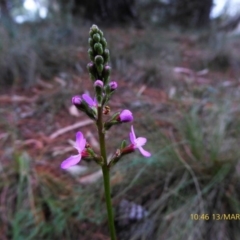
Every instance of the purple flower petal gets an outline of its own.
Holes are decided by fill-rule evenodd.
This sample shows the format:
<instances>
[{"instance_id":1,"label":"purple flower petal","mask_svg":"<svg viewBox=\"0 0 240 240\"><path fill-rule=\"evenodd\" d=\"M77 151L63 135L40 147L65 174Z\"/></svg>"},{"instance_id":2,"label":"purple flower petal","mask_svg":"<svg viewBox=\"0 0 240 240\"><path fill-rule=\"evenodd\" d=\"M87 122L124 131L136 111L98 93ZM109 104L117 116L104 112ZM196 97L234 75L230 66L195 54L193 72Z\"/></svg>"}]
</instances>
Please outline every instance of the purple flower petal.
<instances>
[{"instance_id":1,"label":"purple flower petal","mask_svg":"<svg viewBox=\"0 0 240 240\"><path fill-rule=\"evenodd\" d=\"M81 159L81 154L77 154L79 155L75 155L68 158L61 163L61 167L62 169L66 169L77 164Z\"/></svg>"},{"instance_id":2,"label":"purple flower petal","mask_svg":"<svg viewBox=\"0 0 240 240\"><path fill-rule=\"evenodd\" d=\"M151 153L150 153L142 148L143 147L138 147L138 148L142 155L146 157L150 157L151 155Z\"/></svg>"},{"instance_id":3,"label":"purple flower petal","mask_svg":"<svg viewBox=\"0 0 240 240\"><path fill-rule=\"evenodd\" d=\"M138 147L142 147L144 144L145 146L145 144L147 141L147 139L143 137L138 137L140 138L135 139L135 143L137 146Z\"/></svg>"},{"instance_id":4,"label":"purple flower petal","mask_svg":"<svg viewBox=\"0 0 240 240\"><path fill-rule=\"evenodd\" d=\"M79 133L78 131L76 135L76 139L75 148L79 151L77 152L81 153L83 149L84 149L86 144L86 140L83 136L83 135L79 130Z\"/></svg>"},{"instance_id":5,"label":"purple flower petal","mask_svg":"<svg viewBox=\"0 0 240 240\"><path fill-rule=\"evenodd\" d=\"M133 125L131 127L131 131L134 141L136 138L134 130Z\"/></svg>"},{"instance_id":6,"label":"purple flower petal","mask_svg":"<svg viewBox=\"0 0 240 240\"><path fill-rule=\"evenodd\" d=\"M134 144L135 144L135 139L132 132L129 133L131 143Z\"/></svg>"},{"instance_id":7,"label":"purple flower petal","mask_svg":"<svg viewBox=\"0 0 240 240\"><path fill-rule=\"evenodd\" d=\"M82 97L87 104L91 107L95 106L96 104L92 98L87 94L83 94Z\"/></svg>"},{"instance_id":8,"label":"purple flower petal","mask_svg":"<svg viewBox=\"0 0 240 240\"><path fill-rule=\"evenodd\" d=\"M151 155L151 153L150 153L142 148L142 147L147 141L147 139L143 137L140 137L136 138L133 126L131 126L131 130L130 135L129 133L131 143L134 145L133 148L138 148L142 155L146 157L150 157Z\"/></svg>"}]
</instances>

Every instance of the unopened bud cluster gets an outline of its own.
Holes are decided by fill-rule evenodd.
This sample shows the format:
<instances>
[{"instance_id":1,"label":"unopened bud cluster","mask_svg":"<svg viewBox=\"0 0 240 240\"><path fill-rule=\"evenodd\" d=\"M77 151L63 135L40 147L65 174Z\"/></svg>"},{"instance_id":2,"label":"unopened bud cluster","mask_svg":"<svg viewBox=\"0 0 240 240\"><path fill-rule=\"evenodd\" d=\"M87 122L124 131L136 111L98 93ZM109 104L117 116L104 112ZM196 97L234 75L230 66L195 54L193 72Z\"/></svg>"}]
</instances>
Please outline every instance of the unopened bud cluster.
<instances>
[{"instance_id":1,"label":"unopened bud cluster","mask_svg":"<svg viewBox=\"0 0 240 240\"><path fill-rule=\"evenodd\" d=\"M109 82L110 78L111 68L108 64L110 55L107 46L107 42L102 31L95 25L90 28L89 37L89 48L88 52L91 62L87 66L90 77L94 83L95 90L97 102L99 105L103 105L107 103L110 97L113 92L117 87L117 82Z\"/></svg>"},{"instance_id":2,"label":"unopened bud cluster","mask_svg":"<svg viewBox=\"0 0 240 240\"><path fill-rule=\"evenodd\" d=\"M104 85L108 85L111 69L109 65L108 66L109 59L109 55L110 57L109 51L107 48L107 42L103 35L103 32L95 25L94 25L90 28L89 37L89 49L88 51L89 57L91 61L87 66L90 75L92 80L94 81L100 79L103 81Z\"/></svg>"}]
</instances>

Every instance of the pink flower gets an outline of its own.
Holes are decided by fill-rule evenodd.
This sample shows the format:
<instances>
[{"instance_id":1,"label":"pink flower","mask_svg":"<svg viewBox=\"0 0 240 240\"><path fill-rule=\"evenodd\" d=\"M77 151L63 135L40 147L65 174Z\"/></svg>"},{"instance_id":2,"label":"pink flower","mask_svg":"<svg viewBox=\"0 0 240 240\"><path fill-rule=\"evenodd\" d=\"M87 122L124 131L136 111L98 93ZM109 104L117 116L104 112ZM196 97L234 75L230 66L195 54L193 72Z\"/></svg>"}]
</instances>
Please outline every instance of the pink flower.
<instances>
[{"instance_id":1,"label":"pink flower","mask_svg":"<svg viewBox=\"0 0 240 240\"><path fill-rule=\"evenodd\" d=\"M88 94L83 94L82 97L85 102L89 105L89 107L93 108L94 106L94 108L97 107L97 102L96 98L92 99Z\"/></svg>"},{"instance_id":2,"label":"pink flower","mask_svg":"<svg viewBox=\"0 0 240 240\"><path fill-rule=\"evenodd\" d=\"M143 137L140 137L136 138L134 131L133 126L131 126L131 131L129 135L130 135L130 140L132 144L132 146L134 149L138 148L141 153L144 157L150 157L151 155L151 153L150 153L142 148L142 147L147 141L147 139Z\"/></svg>"},{"instance_id":3,"label":"pink flower","mask_svg":"<svg viewBox=\"0 0 240 240\"><path fill-rule=\"evenodd\" d=\"M119 120L121 122L129 122L133 121L133 119L132 112L128 110L123 110L119 115L117 120Z\"/></svg>"},{"instance_id":4,"label":"pink flower","mask_svg":"<svg viewBox=\"0 0 240 240\"><path fill-rule=\"evenodd\" d=\"M77 132L76 137L76 142L74 147L78 150L78 155L75 155L68 158L61 163L61 167L62 169L66 169L77 164L86 153L84 150L85 149L86 141L86 140L81 132Z\"/></svg>"}]
</instances>

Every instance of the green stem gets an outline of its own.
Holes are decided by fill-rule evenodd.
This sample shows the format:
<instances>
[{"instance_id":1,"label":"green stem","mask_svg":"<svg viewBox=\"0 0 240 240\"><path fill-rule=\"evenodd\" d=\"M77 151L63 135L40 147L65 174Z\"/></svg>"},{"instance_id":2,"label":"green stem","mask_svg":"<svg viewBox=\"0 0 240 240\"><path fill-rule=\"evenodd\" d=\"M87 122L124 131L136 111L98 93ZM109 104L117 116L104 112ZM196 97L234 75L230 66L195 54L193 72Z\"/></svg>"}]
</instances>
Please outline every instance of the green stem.
<instances>
[{"instance_id":1,"label":"green stem","mask_svg":"<svg viewBox=\"0 0 240 240\"><path fill-rule=\"evenodd\" d=\"M111 197L110 178L110 170L107 164L107 156L106 151L105 136L103 130L102 111L102 107L98 107L98 118L97 123L99 139L101 156L102 156L104 163L102 167L103 178L104 182L105 198L108 216L108 223L111 236L111 240L116 240L116 236L115 229L113 213Z\"/></svg>"}]
</instances>

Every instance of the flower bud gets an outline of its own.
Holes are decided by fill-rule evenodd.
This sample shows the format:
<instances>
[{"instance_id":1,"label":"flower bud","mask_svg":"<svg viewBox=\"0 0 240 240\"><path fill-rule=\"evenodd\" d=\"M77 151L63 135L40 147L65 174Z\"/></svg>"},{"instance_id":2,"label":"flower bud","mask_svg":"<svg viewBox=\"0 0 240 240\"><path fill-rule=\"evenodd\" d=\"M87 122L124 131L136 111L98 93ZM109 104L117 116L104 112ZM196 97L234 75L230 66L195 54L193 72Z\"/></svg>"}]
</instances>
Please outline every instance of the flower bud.
<instances>
[{"instance_id":1,"label":"flower bud","mask_svg":"<svg viewBox=\"0 0 240 240\"><path fill-rule=\"evenodd\" d=\"M94 46L94 50L98 53L96 54L102 55L103 53L103 49L102 44L98 43L95 43Z\"/></svg>"},{"instance_id":2,"label":"flower bud","mask_svg":"<svg viewBox=\"0 0 240 240\"><path fill-rule=\"evenodd\" d=\"M111 67L108 65L106 65L103 70L103 74L104 82L105 86L109 81L109 79L111 71Z\"/></svg>"},{"instance_id":3,"label":"flower bud","mask_svg":"<svg viewBox=\"0 0 240 240\"><path fill-rule=\"evenodd\" d=\"M118 85L117 82L113 81L112 80L109 84L110 90L111 92L115 90L116 89Z\"/></svg>"},{"instance_id":4,"label":"flower bud","mask_svg":"<svg viewBox=\"0 0 240 240\"><path fill-rule=\"evenodd\" d=\"M90 118L94 120L96 119L95 116L96 115L92 109L90 109L88 105L84 102L80 96L74 96L72 99L72 104L79 110L86 113Z\"/></svg>"},{"instance_id":5,"label":"flower bud","mask_svg":"<svg viewBox=\"0 0 240 240\"><path fill-rule=\"evenodd\" d=\"M107 63L109 60L110 53L108 49L105 49L103 55L104 59L104 63Z\"/></svg>"},{"instance_id":6,"label":"flower bud","mask_svg":"<svg viewBox=\"0 0 240 240\"><path fill-rule=\"evenodd\" d=\"M103 68L103 64L98 65L96 66L97 68L97 72L98 70L99 75L102 75Z\"/></svg>"},{"instance_id":7,"label":"flower bud","mask_svg":"<svg viewBox=\"0 0 240 240\"><path fill-rule=\"evenodd\" d=\"M95 87L98 87L102 89L104 84L103 83L101 80L96 80L94 84Z\"/></svg>"},{"instance_id":8,"label":"flower bud","mask_svg":"<svg viewBox=\"0 0 240 240\"><path fill-rule=\"evenodd\" d=\"M103 33L99 28L98 34L99 33L101 37L102 38L104 34Z\"/></svg>"},{"instance_id":9,"label":"flower bud","mask_svg":"<svg viewBox=\"0 0 240 240\"><path fill-rule=\"evenodd\" d=\"M113 125L118 125L125 122L129 122L133 121L133 117L131 112L128 110L123 110L123 111L119 113L119 112L114 114L106 123L105 121L104 128L105 130L109 130Z\"/></svg>"},{"instance_id":10,"label":"flower bud","mask_svg":"<svg viewBox=\"0 0 240 240\"><path fill-rule=\"evenodd\" d=\"M111 96L111 95L116 89L118 85L117 86L117 82L113 81L109 83L105 88L106 94L110 96Z\"/></svg>"},{"instance_id":11,"label":"flower bud","mask_svg":"<svg viewBox=\"0 0 240 240\"><path fill-rule=\"evenodd\" d=\"M100 42L105 50L106 47L107 45L107 42L105 38L102 38L100 41Z\"/></svg>"},{"instance_id":12,"label":"flower bud","mask_svg":"<svg viewBox=\"0 0 240 240\"><path fill-rule=\"evenodd\" d=\"M74 104L78 110L85 112L91 119L95 120L96 118L96 114L92 108L86 103L82 97L77 95L72 98L72 104Z\"/></svg>"},{"instance_id":13,"label":"flower bud","mask_svg":"<svg viewBox=\"0 0 240 240\"><path fill-rule=\"evenodd\" d=\"M96 80L94 84L96 95L98 104L100 104L101 106L102 100L102 92L104 84L103 83L101 80Z\"/></svg>"},{"instance_id":14,"label":"flower bud","mask_svg":"<svg viewBox=\"0 0 240 240\"><path fill-rule=\"evenodd\" d=\"M95 72L95 67L93 62L91 62L87 64L87 66L88 72L94 75L95 75L96 71Z\"/></svg>"},{"instance_id":15,"label":"flower bud","mask_svg":"<svg viewBox=\"0 0 240 240\"><path fill-rule=\"evenodd\" d=\"M92 25L92 27L90 29L89 33L92 38L94 34L99 32L99 29L97 25Z\"/></svg>"},{"instance_id":16,"label":"flower bud","mask_svg":"<svg viewBox=\"0 0 240 240\"><path fill-rule=\"evenodd\" d=\"M89 74L92 81L95 81L96 79L96 77L92 74L91 73Z\"/></svg>"},{"instance_id":17,"label":"flower bud","mask_svg":"<svg viewBox=\"0 0 240 240\"><path fill-rule=\"evenodd\" d=\"M92 38L89 38L88 40L89 46L93 48L94 46L94 42Z\"/></svg>"},{"instance_id":18,"label":"flower bud","mask_svg":"<svg viewBox=\"0 0 240 240\"><path fill-rule=\"evenodd\" d=\"M81 105L82 101L81 97L79 96L74 96L72 99L72 104L77 105Z\"/></svg>"},{"instance_id":19,"label":"flower bud","mask_svg":"<svg viewBox=\"0 0 240 240\"><path fill-rule=\"evenodd\" d=\"M133 121L133 119L132 112L128 110L123 110L116 119L117 121L122 122L129 122Z\"/></svg>"},{"instance_id":20,"label":"flower bud","mask_svg":"<svg viewBox=\"0 0 240 240\"><path fill-rule=\"evenodd\" d=\"M94 59L96 64L99 65L104 63L104 60L102 56L98 55L94 57L96 58Z\"/></svg>"},{"instance_id":21,"label":"flower bud","mask_svg":"<svg viewBox=\"0 0 240 240\"><path fill-rule=\"evenodd\" d=\"M93 40L96 42L100 42L101 37L100 37L99 33L95 33L93 36Z\"/></svg>"},{"instance_id":22,"label":"flower bud","mask_svg":"<svg viewBox=\"0 0 240 240\"><path fill-rule=\"evenodd\" d=\"M94 61L94 54L92 48L89 48L88 53L89 57L91 61Z\"/></svg>"}]
</instances>

